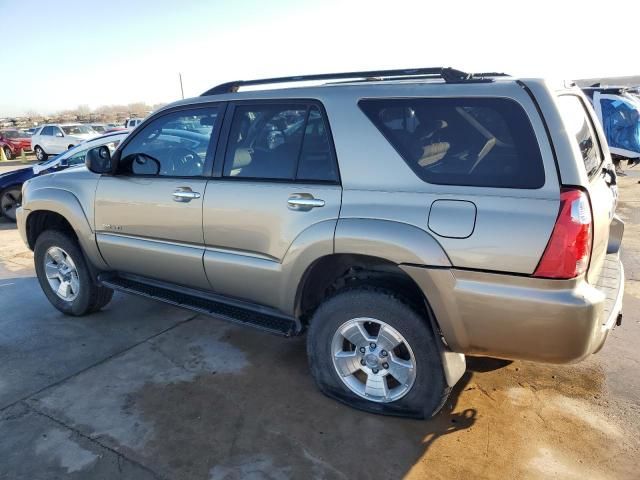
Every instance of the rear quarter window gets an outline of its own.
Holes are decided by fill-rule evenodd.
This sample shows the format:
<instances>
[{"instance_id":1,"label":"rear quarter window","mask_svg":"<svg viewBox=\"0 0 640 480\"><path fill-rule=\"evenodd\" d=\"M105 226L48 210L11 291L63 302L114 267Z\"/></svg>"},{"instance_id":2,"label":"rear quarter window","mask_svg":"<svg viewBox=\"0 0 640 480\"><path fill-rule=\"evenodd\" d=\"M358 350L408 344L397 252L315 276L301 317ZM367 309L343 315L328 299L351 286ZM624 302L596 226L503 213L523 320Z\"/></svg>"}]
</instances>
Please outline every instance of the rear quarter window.
<instances>
[{"instance_id":1,"label":"rear quarter window","mask_svg":"<svg viewBox=\"0 0 640 480\"><path fill-rule=\"evenodd\" d=\"M418 177L426 182L435 184L486 187L536 189L543 186L545 180L543 163L539 147L530 122L523 108L515 101L503 98L413 98L409 99L366 99L358 102L361 109L392 145Z\"/></svg>"},{"instance_id":2,"label":"rear quarter window","mask_svg":"<svg viewBox=\"0 0 640 480\"><path fill-rule=\"evenodd\" d=\"M591 118L586 109L581 99L575 95L563 95L558 98L558 105L567 131L570 136L578 145L584 165L585 170L589 178L593 177L598 171L603 159L592 122Z\"/></svg>"}]
</instances>

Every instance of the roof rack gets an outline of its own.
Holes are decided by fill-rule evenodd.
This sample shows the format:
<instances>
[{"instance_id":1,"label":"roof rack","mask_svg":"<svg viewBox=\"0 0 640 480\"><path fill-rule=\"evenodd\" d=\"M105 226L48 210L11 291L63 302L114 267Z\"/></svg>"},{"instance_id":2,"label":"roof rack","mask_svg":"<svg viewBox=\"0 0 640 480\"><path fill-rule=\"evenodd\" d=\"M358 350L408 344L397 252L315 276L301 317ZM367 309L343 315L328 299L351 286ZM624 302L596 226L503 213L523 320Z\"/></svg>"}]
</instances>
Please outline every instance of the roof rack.
<instances>
[{"instance_id":1,"label":"roof rack","mask_svg":"<svg viewBox=\"0 0 640 480\"><path fill-rule=\"evenodd\" d=\"M583 90L588 91L599 91L600 93L621 94L627 92L632 93L638 92L640 89L639 87L630 86L622 85L617 86L615 85L604 85L604 86L599 83L596 83L586 87L582 87Z\"/></svg>"},{"instance_id":2,"label":"roof rack","mask_svg":"<svg viewBox=\"0 0 640 480\"><path fill-rule=\"evenodd\" d=\"M448 67L437 67L433 68L422 68L368 71L346 72L326 74L320 74L248 80L241 80L224 83L216 86L206 91L200 96L205 96L237 92L241 87L283 83L288 83L321 80L328 80L361 79L365 81L381 81L397 79L440 78L447 83L485 83L492 82L494 77L508 76L507 74L494 72L486 73L467 73Z\"/></svg>"}]
</instances>

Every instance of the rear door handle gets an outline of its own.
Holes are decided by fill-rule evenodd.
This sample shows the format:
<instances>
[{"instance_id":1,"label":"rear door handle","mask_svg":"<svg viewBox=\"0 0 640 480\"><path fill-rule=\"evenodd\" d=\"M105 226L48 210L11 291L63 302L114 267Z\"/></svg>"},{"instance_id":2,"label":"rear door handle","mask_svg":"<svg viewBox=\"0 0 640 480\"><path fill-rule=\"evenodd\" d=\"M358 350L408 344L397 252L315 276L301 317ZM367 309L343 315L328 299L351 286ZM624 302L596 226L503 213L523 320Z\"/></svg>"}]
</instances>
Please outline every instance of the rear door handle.
<instances>
[{"instance_id":1,"label":"rear door handle","mask_svg":"<svg viewBox=\"0 0 640 480\"><path fill-rule=\"evenodd\" d=\"M325 201L321 199L317 199L313 197L313 195L306 193L297 193L291 195L288 199L288 208L295 211L308 211L312 209L325 206Z\"/></svg>"},{"instance_id":2,"label":"rear door handle","mask_svg":"<svg viewBox=\"0 0 640 480\"><path fill-rule=\"evenodd\" d=\"M194 199L199 199L202 195L198 192L193 192L190 187L178 187L173 193L173 200L177 202L189 202Z\"/></svg>"}]
</instances>

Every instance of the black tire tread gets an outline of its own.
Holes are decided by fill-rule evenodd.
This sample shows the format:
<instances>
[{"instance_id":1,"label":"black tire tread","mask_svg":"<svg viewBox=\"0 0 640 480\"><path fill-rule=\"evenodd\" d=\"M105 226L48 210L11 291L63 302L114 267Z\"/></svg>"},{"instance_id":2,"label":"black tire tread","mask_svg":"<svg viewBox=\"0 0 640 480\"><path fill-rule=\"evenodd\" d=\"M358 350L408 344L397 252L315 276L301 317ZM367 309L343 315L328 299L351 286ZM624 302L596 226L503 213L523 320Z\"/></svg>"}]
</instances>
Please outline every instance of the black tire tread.
<instances>
[{"instance_id":1,"label":"black tire tread","mask_svg":"<svg viewBox=\"0 0 640 480\"><path fill-rule=\"evenodd\" d=\"M96 312L108 304L113 295L113 290L96 284L93 278L81 248L74 236L61 230L49 229L41 233L36 240L34 251L34 258L38 280L45 294L54 307L67 315L82 316ZM52 291L46 279L42 277L40 251L44 242L63 247L71 256L76 266L81 284L81 294L71 304L61 299Z\"/></svg>"},{"instance_id":2,"label":"black tire tread","mask_svg":"<svg viewBox=\"0 0 640 480\"><path fill-rule=\"evenodd\" d=\"M318 317L322 317L326 309L331 309L332 302L340 297L348 295L371 294L384 298L386 303L408 309L422 320L419 326L421 335L428 334L431 345L436 349L438 340L429 321L430 312L427 305L418 305L397 291L386 287L363 284L355 286L344 287L326 298L313 314L309 327L307 346L307 353L310 359L315 355L313 341L314 334L319 327L313 323ZM424 410L415 408L411 409L394 408L393 404L383 404L371 402L360 398L351 393L344 395L340 395L335 391L331 391L319 379L317 365L310 361L311 368L313 376L322 392L331 397L356 408L374 413L415 418L430 418L437 414L446 402L451 391L444 378L444 371L441 372L439 395L433 399L432 407L427 406Z\"/></svg>"}]
</instances>

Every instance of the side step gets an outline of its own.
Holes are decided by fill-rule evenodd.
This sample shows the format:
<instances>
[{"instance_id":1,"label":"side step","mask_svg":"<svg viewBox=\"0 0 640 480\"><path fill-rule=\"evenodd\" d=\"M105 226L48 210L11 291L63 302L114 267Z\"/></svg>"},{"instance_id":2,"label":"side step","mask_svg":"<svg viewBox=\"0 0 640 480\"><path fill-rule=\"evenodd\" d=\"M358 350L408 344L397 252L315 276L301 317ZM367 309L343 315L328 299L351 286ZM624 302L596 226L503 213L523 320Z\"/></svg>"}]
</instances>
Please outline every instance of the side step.
<instances>
[{"instance_id":1,"label":"side step","mask_svg":"<svg viewBox=\"0 0 640 480\"><path fill-rule=\"evenodd\" d=\"M285 336L291 336L300 333L301 329L299 323L295 318L287 316L269 308L228 299L206 292L135 276L121 275L110 273L103 273L98 276L99 283L112 289L153 299L208 315L222 318L235 323L251 326L272 333Z\"/></svg>"}]
</instances>

